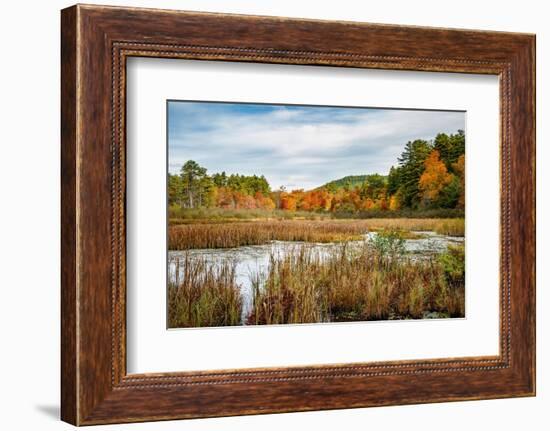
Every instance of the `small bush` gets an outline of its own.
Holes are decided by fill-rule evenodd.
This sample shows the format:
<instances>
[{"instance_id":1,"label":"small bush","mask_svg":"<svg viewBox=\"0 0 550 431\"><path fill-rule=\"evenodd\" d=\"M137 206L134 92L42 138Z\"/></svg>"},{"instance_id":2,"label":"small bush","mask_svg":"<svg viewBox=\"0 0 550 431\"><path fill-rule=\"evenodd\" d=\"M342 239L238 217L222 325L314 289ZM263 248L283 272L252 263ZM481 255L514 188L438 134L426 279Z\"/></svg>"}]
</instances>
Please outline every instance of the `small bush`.
<instances>
[{"instance_id":1,"label":"small bush","mask_svg":"<svg viewBox=\"0 0 550 431\"><path fill-rule=\"evenodd\" d=\"M465 282L465 250L464 246L449 246L446 252L439 255L438 260L442 267L447 281L450 286L463 286Z\"/></svg>"},{"instance_id":2,"label":"small bush","mask_svg":"<svg viewBox=\"0 0 550 431\"><path fill-rule=\"evenodd\" d=\"M385 229L378 232L369 239L369 245L382 258L390 257L391 258L404 255L406 253L404 236L402 232L394 230L387 230Z\"/></svg>"}]
</instances>

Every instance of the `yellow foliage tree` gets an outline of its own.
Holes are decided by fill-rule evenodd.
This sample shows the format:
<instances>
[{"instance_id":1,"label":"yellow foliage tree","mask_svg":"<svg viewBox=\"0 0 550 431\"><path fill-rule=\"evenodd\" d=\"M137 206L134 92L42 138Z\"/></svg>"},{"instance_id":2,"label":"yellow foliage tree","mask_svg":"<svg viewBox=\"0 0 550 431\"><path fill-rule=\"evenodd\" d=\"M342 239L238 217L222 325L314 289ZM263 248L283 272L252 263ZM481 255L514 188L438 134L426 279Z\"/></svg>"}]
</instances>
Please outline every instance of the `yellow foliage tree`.
<instances>
[{"instance_id":1,"label":"yellow foliage tree","mask_svg":"<svg viewBox=\"0 0 550 431\"><path fill-rule=\"evenodd\" d=\"M391 196L389 202L389 209L392 211L399 210L400 208L400 203L397 194L395 194Z\"/></svg>"},{"instance_id":2,"label":"yellow foliage tree","mask_svg":"<svg viewBox=\"0 0 550 431\"><path fill-rule=\"evenodd\" d=\"M419 186L424 202L431 202L436 201L442 191L452 180L452 174L449 173L444 163L440 158L440 154L438 150L433 150L424 162L424 167L425 169L419 180Z\"/></svg>"}]
</instances>

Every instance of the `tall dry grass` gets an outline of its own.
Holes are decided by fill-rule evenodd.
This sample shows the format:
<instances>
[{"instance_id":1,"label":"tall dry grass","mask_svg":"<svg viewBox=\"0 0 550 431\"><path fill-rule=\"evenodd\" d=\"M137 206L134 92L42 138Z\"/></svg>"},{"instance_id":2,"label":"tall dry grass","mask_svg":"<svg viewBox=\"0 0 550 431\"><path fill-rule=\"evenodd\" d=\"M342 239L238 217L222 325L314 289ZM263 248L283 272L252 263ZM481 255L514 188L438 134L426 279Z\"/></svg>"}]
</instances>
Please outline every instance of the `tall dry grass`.
<instances>
[{"instance_id":1,"label":"tall dry grass","mask_svg":"<svg viewBox=\"0 0 550 431\"><path fill-rule=\"evenodd\" d=\"M265 244L273 240L317 242L317 243L334 242L361 238L361 234L368 232L364 225L358 222L334 221L270 221L218 224L205 224L179 225L170 228L169 241L169 250L180 250L188 248L226 248L251 245Z\"/></svg>"},{"instance_id":2,"label":"tall dry grass","mask_svg":"<svg viewBox=\"0 0 550 431\"><path fill-rule=\"evenodd\" d=\"M192 258L188 255L174 261L175 269L175 277L168 283L168 327L173 328L194 327L229 326L241 324L242 300L239 287L236 282L235 264L228 261L220 265L213 265L200 258Z\"/></svg>"},{"instance_id":3,"label":"tall dry grass","mask_svg":"<svg viewBox=\"0 0 550 431\"><path fill-rule=\"evenodd\" d=\"M438 233L442 235L453 236L465 236L465 219L441 219L437 224L434 230Z\"/></svg>"},{"instance_id":4,"label":"tall dry grass","mask_svg":"<svg viewBox=\"0 0 550 431\"><path fill-rule=\"evenodd\" d=\"M462 218L446 219L432 218L434 219L422 218L400 218L396 219L386 218L368 219L361 221L371 230L408 231L433 231L441 235L456 236L464 236L465 230L465 220Z\"/></svg>"},{"instance_id":5,"label":"tall dry grass","mask_svg":"<svg viewBox=\"0 0 550 431\"><path fill-rule=\"evenodd\" d=\"M211 248L228 248L241 246L266 244L273 240L315 242L319 243L347 241L357 239L369 231L388 230L398 231L406 233L413 231L434 231L441 234L460 236L464 236L464 219L370 219L358 220L298 220L258 221L223 223L198 223L192 224L170 225L169 229L168 246L170 250L177 250Z\"/></svg>"},{"instance_id":6,"label":"tall dry grass","mask_svg":"<svg viewBox=\"0 0 550 431\"><path fill-rule=\"evenodd\" d=\"M441 316L464 317L464 279L449 283L444 266L437 259L411 260L382 254L368 245L359 250L355 249L350 250L343 246L326 256L307 248L302 248L283 257L272 256L269 271L264 280L256 279L254 285L254 303L252 311L248 317L247 324L275 324L377 320L411 318L423 318L425 314L434 312Z\"/></svg>"}]
</instances>

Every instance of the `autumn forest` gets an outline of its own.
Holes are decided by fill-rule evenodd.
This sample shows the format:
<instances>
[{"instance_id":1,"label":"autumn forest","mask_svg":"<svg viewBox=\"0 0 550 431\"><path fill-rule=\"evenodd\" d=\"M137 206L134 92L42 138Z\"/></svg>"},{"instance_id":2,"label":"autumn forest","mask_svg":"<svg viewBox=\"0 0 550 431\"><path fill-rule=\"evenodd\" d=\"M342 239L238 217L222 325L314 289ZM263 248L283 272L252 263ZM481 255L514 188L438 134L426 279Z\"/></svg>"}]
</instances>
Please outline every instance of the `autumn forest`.
<instances>
[{"instance_id":1,"label":"autumn forest","mask_svg":"<svg viewBox=\"0 0 550 431\"><path fill-rule=\"evenodd\" d=\"M463 210L465 202L464 182L465 174L465 134L461 129L454 134L439 133L432 141L416 140L407 142L396 164L383 174L377 173L344 177L310 190L286 190L282 187L274 191L263 175L246 175L219 173L208 174L207 169L191 159L182 166L179 174L168 174L168 198L171 215L185 214L186 209L210 208L251 210L258 209L270 211L275 209L292 212L299 211L367 216L369 212L408 210L447 209Z\"/></svg>"}]
</instances>

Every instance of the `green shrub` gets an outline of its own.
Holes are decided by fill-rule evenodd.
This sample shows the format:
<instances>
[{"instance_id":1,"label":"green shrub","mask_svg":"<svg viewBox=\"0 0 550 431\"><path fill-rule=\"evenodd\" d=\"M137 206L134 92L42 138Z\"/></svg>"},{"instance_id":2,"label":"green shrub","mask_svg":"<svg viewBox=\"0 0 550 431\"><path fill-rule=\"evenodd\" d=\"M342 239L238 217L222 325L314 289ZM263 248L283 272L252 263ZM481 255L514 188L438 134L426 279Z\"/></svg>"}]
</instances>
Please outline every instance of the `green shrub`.
<instances>
[{"instance_id":1,"label":"green shrub","mask_svg":"<svg viewBox=\"0 0 550 431\"><path fill-rule=\"evenodd\" d=\"M406 254L404 233L396 230L387 230L385 229L378 232L369 239L369 246L381 257L397 257Z\"/></svg>"},{"instance_id":2,"label":"green shrub","mask_svg":"<svg viewBox=\"0 0 550 431\"><path fill-rule=\"evenodd\" d=\"M438 260L442 267L447 281L450 286L463 286L465 282L465 250L464 246L449 246L446 252L439 255Z\"/></svg>"}]
</instances>

